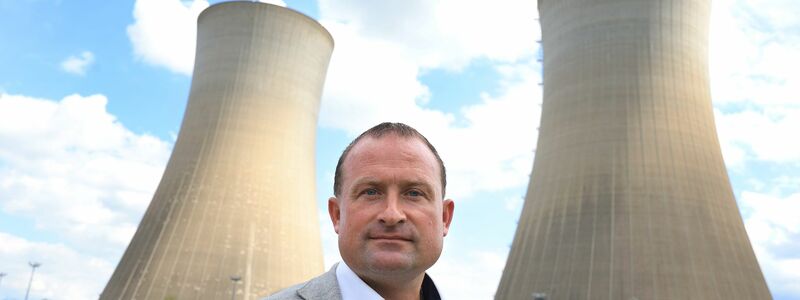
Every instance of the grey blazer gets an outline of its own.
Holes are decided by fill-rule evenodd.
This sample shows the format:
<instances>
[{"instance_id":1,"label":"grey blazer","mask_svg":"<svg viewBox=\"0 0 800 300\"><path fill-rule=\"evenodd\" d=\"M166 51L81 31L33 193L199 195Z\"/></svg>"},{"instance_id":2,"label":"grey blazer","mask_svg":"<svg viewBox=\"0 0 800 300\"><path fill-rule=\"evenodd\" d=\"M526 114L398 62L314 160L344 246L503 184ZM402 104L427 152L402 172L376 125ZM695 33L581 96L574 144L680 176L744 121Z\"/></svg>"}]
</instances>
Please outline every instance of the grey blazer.
<instances>
[{"instance_id":1,"label":"grey blazer","mask_svg":"<svg viewBox=\"0 0 800 300\"><path fill-rule=\"evenodd\" d=\"M342 298L336 275L337 262L330 270L325 273L306 282L295 285L280 291L263 299L264 300L341 300Z\"/></svg>"}]
</instances>

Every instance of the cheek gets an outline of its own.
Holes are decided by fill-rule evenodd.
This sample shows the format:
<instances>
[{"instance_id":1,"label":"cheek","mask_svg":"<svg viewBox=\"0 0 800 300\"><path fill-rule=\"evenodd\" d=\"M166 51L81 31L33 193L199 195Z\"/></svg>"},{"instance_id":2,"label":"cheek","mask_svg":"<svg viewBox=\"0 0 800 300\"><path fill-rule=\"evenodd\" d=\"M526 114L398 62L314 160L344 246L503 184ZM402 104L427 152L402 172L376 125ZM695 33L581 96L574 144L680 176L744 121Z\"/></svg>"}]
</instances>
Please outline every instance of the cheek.
<instances>
[{"instance_id":1,"label":"cheek","mask_svg":"<svg viewBox=\"0 0 800 300\"><path fill-rule=\"evenodd\" d=\"M424 216L426 220L426 224L432 228L437 228L441 227L442 219L440 210L432 209L431 209L424 212Z\"/></svg>"},{"instance_id":2,"label":"cheek","mask_svg":"<svg viewBox=\"0 0 800 300\"><path fill-rule=\"evenodd\" d=\"M350 236L357 236L359 232L363 230L368 219L365 216L365 210L361 209L357 207L348 207L347 210L343 211L340 220L339 226L340 234L344 233Z\"/></svg>"},{"instance_id":3,"label":"cheek","mask_svg":"<svg viewBox=\"0 0 800 300\"><path fill-rule=\"evenodd\" d=\"M340 246L344 246L346 248L352 248L354 243L356 243L358 235L357 231L351 223L351 219L347 218L342 218L339 225L339 229L338 238Z\"/></svg>"},{"instance_id":4,"label":"cheek","mask_svg":"<svg viewBox=\"0 0 800 300\"><path fill-rule=\"evenodd\" d=\"M443 224L441 220L441 216L434 211L428 211L421 215L420 222L417 222L417 230L423 235L426 240L440 240L443 236Z\"/></svg>"}]
</instances>

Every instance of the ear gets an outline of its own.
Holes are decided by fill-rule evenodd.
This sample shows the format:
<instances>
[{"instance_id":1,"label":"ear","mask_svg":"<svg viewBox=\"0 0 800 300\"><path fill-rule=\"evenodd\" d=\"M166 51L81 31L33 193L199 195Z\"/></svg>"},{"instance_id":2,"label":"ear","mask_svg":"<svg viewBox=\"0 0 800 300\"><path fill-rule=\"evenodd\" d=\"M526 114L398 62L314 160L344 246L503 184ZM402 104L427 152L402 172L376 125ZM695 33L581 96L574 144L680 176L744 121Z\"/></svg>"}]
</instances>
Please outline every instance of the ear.
<instances>
[{"instance_id":1,"label":"ear","mask_svg":"<svg viewBox=\"0 0 800 300\"><path fill-rule=\"evenodd\" d=\"M336 197L330 197L328 201L328 210L334 229L337 234L339 233L339 225L341 214L341 212L338 200Z\"/></svg>"},{"instance_id":2,"label":"ear","mask_svg":"<svg viewBox=\"0 0 800 300\"><path fill-rule=\"evenodd\" d=\"M454 201L451 199L447 199L443 201L442 219L444 227L443 230L443 236L447 236L452 219L454 211Z\"/></svg>"}]
</instances>

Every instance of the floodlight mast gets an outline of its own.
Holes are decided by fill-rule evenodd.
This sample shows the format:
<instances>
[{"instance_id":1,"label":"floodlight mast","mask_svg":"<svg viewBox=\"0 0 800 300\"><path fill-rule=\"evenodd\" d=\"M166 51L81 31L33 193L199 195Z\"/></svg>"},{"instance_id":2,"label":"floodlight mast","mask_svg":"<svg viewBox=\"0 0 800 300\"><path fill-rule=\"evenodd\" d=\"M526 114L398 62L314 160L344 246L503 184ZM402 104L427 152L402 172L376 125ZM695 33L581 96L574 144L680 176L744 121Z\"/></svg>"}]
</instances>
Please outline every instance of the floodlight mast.
<instances>
[{"instance_id":1,"label":"floodlight mast","mask_svg":"<svg viewBox=\"0 0 800 300\"><path fill-rule=\"evenodd\" d=\"M25 298L23 299L28 300L30 291L36 268L37 268L41 266L41 263L37 262L29 262L29 266L32 268L30 277L26 291Z\"/></svg>"}]
</instances>

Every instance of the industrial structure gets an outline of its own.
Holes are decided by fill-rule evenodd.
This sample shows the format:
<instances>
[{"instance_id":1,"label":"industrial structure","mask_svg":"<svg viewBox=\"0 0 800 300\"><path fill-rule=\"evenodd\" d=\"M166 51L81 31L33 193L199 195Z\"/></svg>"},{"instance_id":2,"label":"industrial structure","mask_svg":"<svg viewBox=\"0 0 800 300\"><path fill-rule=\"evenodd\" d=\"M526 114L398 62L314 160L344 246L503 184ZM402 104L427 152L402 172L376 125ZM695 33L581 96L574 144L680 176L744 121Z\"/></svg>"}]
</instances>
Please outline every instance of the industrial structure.
<instances>
[{"instance_id":1,"label":"industrial structure","mask_svg":"<svg viewBox=\"0 0 800 300\"><path fill-rule=\"evenodd\" d=\"M313 19L287 8L259 2L225 2L211 6L199 15L195 64L188 104L174 149L157 190L134 236L100 298L106 299L257 299L280 289L308 279L324 271L315 188L315 144L317 119L322 88L333 47L332 36Z\"/></svg>"},{"instance_id":2,"label":"industrial structure","mask_svg":"<svg viewBox=\"0 0 800 300\"><path fill-rule=\"evenodd\" d=\"M506 265L495 298L503 299L771 299L770 294L745 230L726 171L716 131L709 87L708 54L708 34L711 3L707 0L538 0L543 48L543 107L536 156L524 206Z\"/></svg>"}]
</instances>

